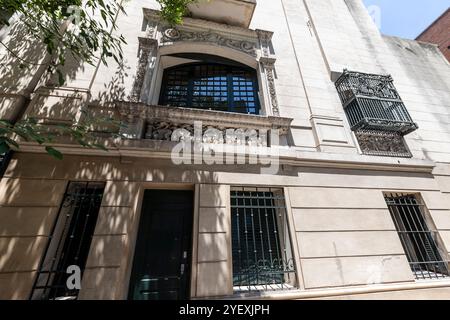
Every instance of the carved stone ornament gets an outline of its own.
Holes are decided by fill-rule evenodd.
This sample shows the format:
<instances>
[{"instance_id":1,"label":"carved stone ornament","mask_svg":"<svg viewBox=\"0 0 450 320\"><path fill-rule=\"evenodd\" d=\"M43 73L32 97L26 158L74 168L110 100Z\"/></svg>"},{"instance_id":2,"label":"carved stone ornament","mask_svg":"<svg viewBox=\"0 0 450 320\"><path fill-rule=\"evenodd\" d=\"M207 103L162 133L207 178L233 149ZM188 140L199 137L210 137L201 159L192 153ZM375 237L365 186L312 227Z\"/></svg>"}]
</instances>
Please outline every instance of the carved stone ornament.
<instances>
[{"instance_id":1,"label":"carved stone ornament","mask_svg":"<svg viewBox=\"0 0 450 320\"><path fill-rule=\"evenodd\" d=\"M359 130L355 132L362 154L371 155L385 156L398 157L412 157L410 152L402 135L398 133L392 132L381 131L371 130Z\"/></svg>"},{"instance_id":2,"label":"carved stone ornament","mask_svg":"<svg viewBox=\"0 0 450 320\"><path fill-rule=\"evenodd\" d=\"M199 32L190 31L182 30L174 28L169 28L163 31L163 35L161 41L162 43L169 42L183 41L196 42L206 42L216 44L222 46L228 47L245 53L254 57L258 56L257 55L257 44L246 40L241 40L233 39L211 31Z\"/></svg>"},{"instance_id":3,"label":"carved stone ornament","mask_svg":"<svg viewBox=\"0 0 450 320\"><path fill-rule=\"evenodd\" d=\"M191 141L195 138L197 142L209 143L260 146L267 146L268 133L283 136L288 133L293 119L280 117L250 115L207 110L151 105L121 101L117 101L116 104L125 128L121 132L131 139L138 139L143 138L156 140L175 141ZM202 128L195 128L198 124Z\"/></svg>"},{"instance_id":4,"label":"carved stone ornament","mask_svg":"<svg viewBox=\"0 0 450 320\"><path fill-rule=\"evenodd\" d=\"M145 139L180 142L181 141L211 144L231 144L229 145L267 146L268 137L267 130L262 130L239 128L227 128L225 129L209 125L203 125L197 129L199 134L197 137L195 134L195 124L177 123L166 121L155 121L147 124L145 135Z\"/></svg>"},{"instance_id":5,"label":"carved stone ornament","mask_svg":"<svg viewBox=\"0 0 450 320\"><path fill-rule=\"evenodd\" d=\"M258 30L255 30L258 36L262 53L262 56L267 57L271 56L270 55L270 44L273 34L273 32L264 30L256 29Z\"/></svg>"},{"instance_id":6,"label":"carved stone ornament","mask_svg":"<svg viewBox=\"0 0 450 320\"><path fill-rule=\"evenodd\" d=\"M138 102L140 99L141 93L145 78L148 67L152 56L154 55L157 48L157 40L150 38L139 38L139 57L138 64L135 77L130 95L129 100L133 102Z\"/></svg>"},{"instance_id":7,"label":"carved stone ornament","mask_svg":"<svg viewBox=\"0 0 450 320\"><path fill-rule=\"evenodd\" d=\"M275 59L271 58L260 57L260 61L265 71L270 99L271 106L272 110L272 114L275 116L279 116L279 108L275 84L274 67Z\"/></svg>"}]
</instances>

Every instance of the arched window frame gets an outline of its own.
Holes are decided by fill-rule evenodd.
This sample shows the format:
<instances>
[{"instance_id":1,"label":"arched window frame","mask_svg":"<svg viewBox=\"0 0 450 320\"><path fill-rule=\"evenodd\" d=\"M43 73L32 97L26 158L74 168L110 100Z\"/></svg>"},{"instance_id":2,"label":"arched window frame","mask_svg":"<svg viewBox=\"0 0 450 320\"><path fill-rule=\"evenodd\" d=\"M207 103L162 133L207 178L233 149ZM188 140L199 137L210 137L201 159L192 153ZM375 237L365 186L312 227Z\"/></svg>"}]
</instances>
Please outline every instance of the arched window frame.
<instances>
[{"instance_id":1,"label":"arched window frame","mask_svg":"<svg viewBox=\"0 0 450 320\"><path fill-rule=\"evenodd\" d=\"M202 53L224 57L240 62L256 70L258 80L260 109L260 115L271 116L279 116L279 110L276 92L275 80L276 76L274 64L276 60L271 44L272 32L261 30L255 30L225 25L213 22L189 18L185 18L183 25L173 28L161 21L156 10L144 9L144 22L142 30L144 36L139 38L139 64L130 100L154 105L158 105L164 69L185 63L187 61L177 61L168 57L172 53L181 53L185 52Z\"/></svg>"},{"instance_id":2,"label":"arched window frame","mask_svg":"<svg viewBox=\"0 0 450 320\"><path fill-rule=\"evenodd\" d=\"M158 105L171 105L166 93L170 74L175 71L187 72L186 97L186 105L182 105L172 104L172 106L181 106L191 108L207 109L230 112L254 114L260 115L259 88L259 83L256 70L246 66L237 64L231 64L216 62L196 62L192 63L187 63L164 69ZM224 109L213 105L209 106L201 106L201 102L195 102L195 92L203 91L199 89L196 91L197 86L206 87L206 95L199 97L216 97L221 99L224 103ZM215 77L220 77L220 80L214 79L208 79L207 85L201 85L196 82L200 79L195 77L196 68L203 68L208 69L224 69L224 73L218 73ZM245 110L240 110L236 104L236 100L240 95L249 103L245 106ZM238 80L237 72L243 72L251 76L245 80ZM215 76L206 74L203 78L211 78ZM252 81L251 85L247 84ZM208 84L212 81L212 85ZM216 95L209 95L212 93Z\"/></svg>"}]
</instances>

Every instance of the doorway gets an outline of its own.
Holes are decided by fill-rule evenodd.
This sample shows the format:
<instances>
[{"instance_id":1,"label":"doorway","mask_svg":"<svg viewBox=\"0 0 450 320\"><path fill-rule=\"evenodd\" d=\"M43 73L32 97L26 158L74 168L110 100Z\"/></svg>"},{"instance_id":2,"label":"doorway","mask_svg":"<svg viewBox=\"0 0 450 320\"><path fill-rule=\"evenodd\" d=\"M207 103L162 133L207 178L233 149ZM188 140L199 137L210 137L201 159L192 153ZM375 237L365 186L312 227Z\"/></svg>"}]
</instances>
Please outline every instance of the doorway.
<instances>
[{"instance_id":1,"label":"doorway","mask_svg":"<svg viewBox=\"0 0 450 320\"><path fill-rule=\"evenodd\" d=\"M189 190L145 190L134 257L128 297L133 300L180 300L189 298L190 270L192 235L192 225L194 192Z\"/></svg>"}]
</instances>

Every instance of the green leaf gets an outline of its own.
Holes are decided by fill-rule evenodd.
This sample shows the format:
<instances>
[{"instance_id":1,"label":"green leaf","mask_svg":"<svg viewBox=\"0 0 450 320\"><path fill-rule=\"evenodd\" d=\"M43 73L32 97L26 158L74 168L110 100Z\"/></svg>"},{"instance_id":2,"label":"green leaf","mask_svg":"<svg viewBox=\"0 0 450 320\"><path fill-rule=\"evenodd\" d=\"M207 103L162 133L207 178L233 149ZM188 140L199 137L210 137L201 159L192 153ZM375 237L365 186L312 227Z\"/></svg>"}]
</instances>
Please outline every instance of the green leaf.
<instances>
[{"instance_id":1,"label":"green leaf","mask_svg":"<svg viewBox=\"0 0 450 320\"><path fill-rule=\"evenodd\" d=\"M48 154L59 160L62 160L63 158L63 157L62 153L52 147L48 146L46 146L45 149Z\"/></svg>"},{"instance_id":2,"label":"green leaf","mask_svg":"<svg viewBox=\"0 0 450 320\"><path fill-rule=\"evenodd\" d=\"M19 148L19 146L17 142L7 137L4 137L4 140L5 138L7 144L10 145L14 146L15 148Z\"/></svg>"},{"instance_id":3,"label":"green leaf","mask_svg":"<svg viewBox=\"0 0 450 320\"><path fill-rule=\"evenodd\" d=\"M1 141L0 144L0 154L3 154L9 151L10 151L10 147L8 145L5 141Z\"/></svg>"}]
</instances>

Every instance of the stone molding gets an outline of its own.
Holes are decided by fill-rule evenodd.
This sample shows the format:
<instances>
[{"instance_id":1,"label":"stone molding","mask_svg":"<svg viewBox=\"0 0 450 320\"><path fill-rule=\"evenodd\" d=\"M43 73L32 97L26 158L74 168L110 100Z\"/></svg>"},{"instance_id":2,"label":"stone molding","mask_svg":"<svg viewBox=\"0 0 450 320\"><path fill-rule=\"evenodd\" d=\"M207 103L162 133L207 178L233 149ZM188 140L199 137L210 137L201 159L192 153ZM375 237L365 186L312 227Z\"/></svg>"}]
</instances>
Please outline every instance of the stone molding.
<instances>
[{"instance_id":1,"label":"stone molding","mask_svg":"<svg viewBox=\"0 0 450 320\"><path fill-rule=\"evenodd\" d=\"M163 141L192 141L196 139L195 132L201 132L203 143L263 146L268 146L268 135L276 129L279 136L286 136L294 119L269 116L260 116L207 110L161 106L155 106L138 103L119 101L115 103L120 115L122 124L121 133L127 139L147 139Z\"/></svg>"},{"instance_id":2,"label":"stone molding","mask_svg":"<svg viewBox=\"0 0 450 320\"><path fill-rule=\"evenodd\" d=\"M253 39L257 40L257 35L255 30L219 23L202 19L197 19L186 17L183 20L182 28L192 29L207 30L218 33L222 32L234 38L242 38ZM158 24L167 28L168 24L164 21L161 18L158 10L151 9L147 8L143 8L143 12L145 17L148 21L152 21Z\"/></svg>"},{"instance_id":3,"label":"stone molding","mask_svg":"<svg viewBox=\"0 0 450 320\"><path fill-rule=\"evenodd\" d=\"M257 57L257 43L252 41L235 39L221 35L221 34L209 31L199 31L197 32L184 30L180 28L166 28L162 33L161 43L163 44L169 42L173 43L178 41L199 42L208 43L230 48L236 50L243 52L253 57Z\"/></svg>"},{"instance_id":4,"label":"stone molding","mask_svg":"<svg viewBox=\"0 0 450 320\"><path fill-rule=\"evenodd\" d=\"M281 135L286 135L289 131L291 123L294 119L288 118L269 116L264 116L225 112L210 110L196 109L176 107L149 105L142 103L137 103L121 101L116 101L116 106L123 120L136 118L152 122L159 121L168 121L172 123L183 124L191 124L195 121L200 121L205 125L213 126L221 129L242 127L249 129L264 129L269 130L278 129Z\"/></svg>"}]
</instances>

